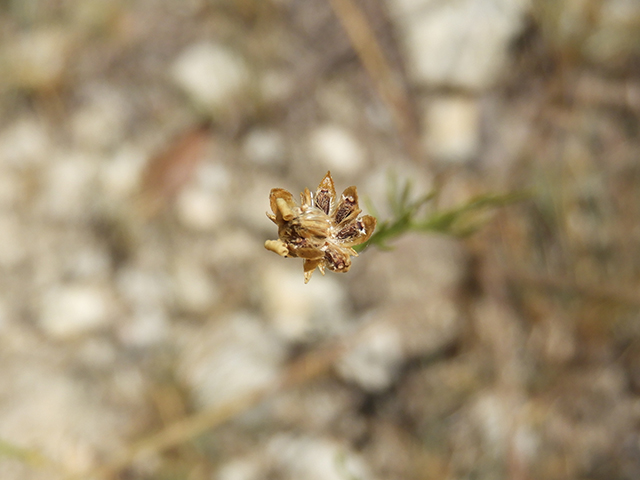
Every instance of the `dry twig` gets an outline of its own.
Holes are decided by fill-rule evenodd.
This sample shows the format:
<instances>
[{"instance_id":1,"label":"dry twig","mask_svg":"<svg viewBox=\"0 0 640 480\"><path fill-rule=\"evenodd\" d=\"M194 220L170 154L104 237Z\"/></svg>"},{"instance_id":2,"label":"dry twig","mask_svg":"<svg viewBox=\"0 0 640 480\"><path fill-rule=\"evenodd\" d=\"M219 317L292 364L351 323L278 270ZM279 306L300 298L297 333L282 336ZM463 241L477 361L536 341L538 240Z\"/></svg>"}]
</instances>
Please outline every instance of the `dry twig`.
<instances>
[{"instance_id":1,"label":"dry twig","mask_svg":"<svg viewBox=\"0 0 640 480\"><path fill-rule=\"evenodd\" d=\"M93 479L101 479L110 478L134 463L137 459L163 451L192 439L229 421L265 401L278 392L304 384L327 373L335 361L346 348L348 340L335 342L316 349L303 356L290 365L275 385L268 387L256 389L240 398L236 398L224 404L213 407L178 421L155 433L135 443L119 458L104 466L80 476L70 476L68 480Z\"/></svg>"},{"instance_id":2,"label":"dry twig","mask_svg":"<svg viewBox=\"0 0 640 480\"><path fill-rule=\"evenodd\" d=\"M374 84L381 98L389 110L396 125L398 131L405 143L411 157L416 163L420 163L426 158L420 143L415 123L412 119L411 104L405 91L391 68L375 35L364 14L352 0L329 0L331 6L344 28L350 40L353 47Z\"/></svg>"}]
</instances>

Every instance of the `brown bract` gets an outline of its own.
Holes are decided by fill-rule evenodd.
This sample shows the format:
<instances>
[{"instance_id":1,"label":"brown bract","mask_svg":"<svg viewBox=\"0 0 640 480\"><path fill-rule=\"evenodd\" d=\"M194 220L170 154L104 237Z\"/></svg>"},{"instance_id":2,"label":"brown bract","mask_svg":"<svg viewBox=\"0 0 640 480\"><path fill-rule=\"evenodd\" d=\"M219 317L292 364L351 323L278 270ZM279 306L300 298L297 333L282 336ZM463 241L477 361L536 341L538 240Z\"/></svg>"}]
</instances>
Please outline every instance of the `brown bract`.
<instances>
[{"instance_id":1,"label":"brown bract","mask_svg":"<svg viewBox=\"0 0 640 480\"><path fill-rule=\"evenodd\" d=\"M351 256L357 256L357 252L352 247L363 243L371 237L376 225L376 219L368 215L360 216L361 210L358 205L357 190L355 186L347 187L338 200L330 172L328 172L319 185L314 196L307 188L301 195L301 206L296 204L291 193L281 188L271 189L270 202L272 213L266 214L278 227L278 240L267 240L264 247L284 257L301 257L304 261L304 275L306 284L317 267L324 276L325 268L335 272L347 272L351 265Z\"/></svg>"}]
</instances>

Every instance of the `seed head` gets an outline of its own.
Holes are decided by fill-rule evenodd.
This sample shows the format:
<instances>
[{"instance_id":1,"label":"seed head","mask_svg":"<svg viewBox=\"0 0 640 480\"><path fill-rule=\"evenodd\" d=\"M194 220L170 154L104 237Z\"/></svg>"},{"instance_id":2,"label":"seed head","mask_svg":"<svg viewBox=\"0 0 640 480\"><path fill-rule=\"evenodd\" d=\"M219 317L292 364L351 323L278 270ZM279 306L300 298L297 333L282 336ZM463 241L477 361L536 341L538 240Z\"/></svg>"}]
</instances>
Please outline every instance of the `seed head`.
<instances>
[{"instance_id":1,"label":"seed head","mask_svg":"<svg viewBox=\"0 0 640 480\"><path fill-rule=\"evenodd\" d=\"M300 207L296 204L291 193L281 188L271 189L270 202L272 213L266 214L278 227L278 240L267 240L264 247L284 257L299 257L303 259L305 284L317 267L324 276L325 268L335 272L347 272L351 265L351 256L359 256L352 247L363 243L369 239L376 227L376 219L368 215L360 216L361 210L358 205L357 190L355 186L347 187L338 200L330 172L328 172L319 185L314 196L307 188L302 194Z\"/></svg>"}]
</instances>

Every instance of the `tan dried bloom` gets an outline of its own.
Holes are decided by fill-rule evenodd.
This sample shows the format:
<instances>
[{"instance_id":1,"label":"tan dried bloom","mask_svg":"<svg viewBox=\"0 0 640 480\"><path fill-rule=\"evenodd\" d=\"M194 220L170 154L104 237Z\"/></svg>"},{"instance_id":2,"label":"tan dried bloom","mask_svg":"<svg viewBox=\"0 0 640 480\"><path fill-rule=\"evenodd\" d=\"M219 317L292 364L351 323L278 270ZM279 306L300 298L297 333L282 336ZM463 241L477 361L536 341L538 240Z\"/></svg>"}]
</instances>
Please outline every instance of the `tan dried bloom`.
<instances>
[{"instance_id":1,"label":"tan dried bloom","mask_svg":"<svg viewBox=\"0 0 640 480\"><path fill-rule=\"evenodd\" d=\"M284 257L303 257L304 275L306 284L317 267L324 276L325 268L335 272L347 272L351 265L351 256L359 256L352 247L363 243L371 237L376 225L376 219L368 215L360 216L361 210L358 205L357 190L355 186L348 187L337 201L333 179L329 171L319 185L315 197L307 188L301 195L301 205L297 206L291 193L281 188L273 188L270 193L270 202L272 213L266 214L278 227L278 240L267 240L264 247Z\"/></svg>"}]
</instances>

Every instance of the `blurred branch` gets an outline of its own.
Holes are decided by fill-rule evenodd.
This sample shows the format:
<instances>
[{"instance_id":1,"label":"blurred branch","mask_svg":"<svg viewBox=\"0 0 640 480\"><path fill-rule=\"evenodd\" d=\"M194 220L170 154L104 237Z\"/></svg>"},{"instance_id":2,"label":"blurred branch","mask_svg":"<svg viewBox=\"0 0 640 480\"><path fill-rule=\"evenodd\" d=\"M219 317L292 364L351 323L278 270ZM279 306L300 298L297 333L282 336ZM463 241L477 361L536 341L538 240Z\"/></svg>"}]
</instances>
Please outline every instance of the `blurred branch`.
<instances>
[{"instance_id":1,"label":"blurred branch","mask_svg":"<svg viewBox=\"0 0 640 480\"><path fill-rule=\"evenodd\" d=\"M134 444L119 458L104 466L77 476L69 476L67 480L82 480L86 478L96 479L113 478L122 470L134 463L137 459L164 451L171 447L181 444L229 421L265 401L279 391L301 385L327 373L335 361L344 350L348 339L331 343L311 351L294 362L288 367L275 385L256 389L239 398L234 399L221 405L217 405L171 424L158 432L142 439Z\"/></svg>"},{"instance_id":2,"label":"blurred branch","mask_svg":"<svg viewBox=\"0 0 640 480\"><path fill-rule=\"evenodd\" d=\"M412 113L412 105L405 90L401 85L388 62L380 45L366 17L357 5L351 0L329 0L331 6L346 32L354 49L372 80L378 93L390 112L397 129L403 139L411 157L417 163L421 163L426 158L420 143L419 137Z\"/></svg>"}]
</instances>

